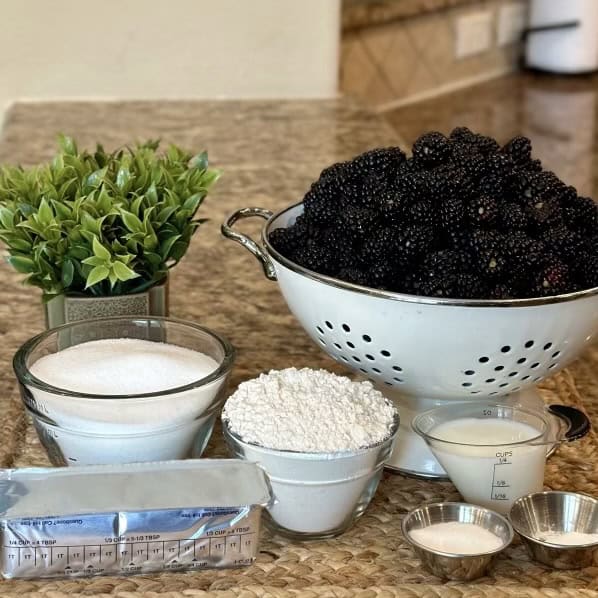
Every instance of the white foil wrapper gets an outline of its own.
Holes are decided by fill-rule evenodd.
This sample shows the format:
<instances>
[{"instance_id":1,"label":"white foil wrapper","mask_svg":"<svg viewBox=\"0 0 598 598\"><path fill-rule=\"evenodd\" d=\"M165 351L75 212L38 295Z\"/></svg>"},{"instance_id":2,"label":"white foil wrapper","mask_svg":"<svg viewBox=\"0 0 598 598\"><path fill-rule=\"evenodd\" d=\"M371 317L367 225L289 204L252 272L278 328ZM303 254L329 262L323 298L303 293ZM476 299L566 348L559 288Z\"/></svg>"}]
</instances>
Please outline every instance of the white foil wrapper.
<instances>
[{"instance_id":1,"label":"white foil wrapper","mask_svg":"<svg viewBox=\"0 0 598 598\"><path fill-rule=\"evenodd\" d=\"M67 468L37 468L0 470L0 499L1 571L4 578L23 578L65 576L116 575L174 570L247 566L255 560L258 549L261 509L272 501L267 475L256 465L245 461L200 459L196 460Z\"/></svg>"}]
</instances>

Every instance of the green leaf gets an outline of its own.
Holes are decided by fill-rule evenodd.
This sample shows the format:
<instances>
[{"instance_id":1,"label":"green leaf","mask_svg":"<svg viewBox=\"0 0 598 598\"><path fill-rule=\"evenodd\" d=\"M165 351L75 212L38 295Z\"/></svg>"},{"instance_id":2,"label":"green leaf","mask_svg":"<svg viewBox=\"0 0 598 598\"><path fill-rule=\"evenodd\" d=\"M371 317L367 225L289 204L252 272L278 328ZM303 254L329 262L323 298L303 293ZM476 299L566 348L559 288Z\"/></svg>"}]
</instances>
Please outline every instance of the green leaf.
<instances>
[{"instance_id":1,"label":"green leaf","mask_svg":"<svg viewBox=\"0 0 598 598\"><path fill-rule=\"evenodd\" d=\"M36 271L36 267L35 263L31 258L23 256L7 256L7 261L16 271L21 273L28 274L32 273Z\"/></svg>"},{"instance_id":2,"label":"green leaf","mask_svg":"<svg viewBox=\"0 0 598 598\"><path fill-rule=\"evenodd\" d=\"M15 215L13 211L6 207L0 207L0 222L3 228L8 229L12 229L14 225L14 215Z\"/></svg>"},{"instance_id":3,"label":"green leaf","mask_svg":"<svg viewBox=\"0 0 598 598\"><path fill-rule=\"evenodd\" d=\"M201 203L203 199L205 194L201 193L196 193L187 198L183 204L181 209L188 210L193 215Z\"/></svg>"},{"instance_id":4,"label":"green leaf","mask_svg":"<svg viewBox=\"0 0 598 598\"><path fill-rule=\"evenodd\" d=\"M64 134L59 134L58 139L58 143L60 148L65 154L75 156L78 152L76 144L72 138L68 136L62 135Z\"/></svg>"},{"instance_id":5,"label":"green leaf","mask_svg":"<svg viewBox=\"0 0 598 598\"><path fill-rule=\"evenodd\" d=\"M89 273L87 277L85 288L86 289L108 278L110 270L105 266L95 266Z\"/></svg>"},{"instance_id":6,"label":"green leaf","mask_svg":"<svg viewBox=\"0 0 598 598\"><path fill-rule=\"evenodd\" d=\"M72 262L68 259L63 262L62 266L61 279L62 283L65 288L70 287L74 277L74 266Z\"/></svg>"},{"instance_id":7,"label":"green leaf","mask_svg":"<svg viewBox=\"0 0 598 598\"><path fill-rule=\"evenodd\" d=\"M146 192L145 196L154 204L158 202L158 196L155 184L153 181L152 183Z\"/></svg>"},{"instance_id":8,"label":"green leaf","mask_svg":"<svg viewBox=\"0 0 598 598\"><path fill-rule=\"evenodd\" d=\"M117 277L121 281L126 281L141 276L123 263L119 261L115 261L112 266L112 268Z\"/></svg>"},{"instance_id":9,"label":"green leaf","mask_svg":"<svg viewBox=\"0 0 598 598\"><path fill-rule=\"evenodd\" d=\"M197 155L192 158L189 165L190 167L202 170L206 170L208 167L208 157L207 152L204 151Z\"/></svg>"},{"instance_id":10,"label":"green leaf","mask_svg":"<svg viewBox=\"0 0 598 598\"><path fill-rule=\"evenodd\" d=\"M181 234L177 234L167 239L160 244L160 253L165 261L169 256L171 249L175 242L181 238Z\"/></svg>"},{"instance_id":11,"label":"green leaf","mask_svg":"<svg viewBox=\"0 0 598 598\"><path fill-rule=\"evenodd\" d=\"M121 208L120 213L121 217L127 229L132 232L144 232L144 228L142 223L140 219L132 213L125 210Z\"/></svg>"},{"instance_id":12,"label":"green leaf","mask_svg":"<svg viewBox=\"0 0 598 598\"><path fill-rule=\"evenodd\" d=\"M106 265L106 260L94 255L95 256L90 256L83 259L80 261L84 264L92 266L97 266Z\"/></svg>"},{"instance_id":13,"label":"green leaf","mask_svg":"<svg viewBox=\"0 0 598 598\"><path fill-rule=\"evenodd\" d=\"M131 178L131 175L128 167L123 165L118 171L116 179L116 184L120 189L124 189L127 185Z\"/></svg>"},{"instance_id":14,"label":"green leaf","mask_svg":"<svg viewBox=\"0 0 598 598\"><path fill-rule=\"evenodd\" d=\"M51 222L54 216L53 212L47 201L44 199L42 199L39 206L38 211L38 221L43 224L47 225Z\"/></svg>"},{"instance_id":15,"label":"green leaf","mask_svg":"<svg viewBox=\"0 0 598 598\"><path fill-rule=\"evenodd\" d=\"M109 250L104 246L102 244L97 237L93 238L92 246L94 255L105 261L111 261L111 254Z\"/></svg>"}]
</instances>

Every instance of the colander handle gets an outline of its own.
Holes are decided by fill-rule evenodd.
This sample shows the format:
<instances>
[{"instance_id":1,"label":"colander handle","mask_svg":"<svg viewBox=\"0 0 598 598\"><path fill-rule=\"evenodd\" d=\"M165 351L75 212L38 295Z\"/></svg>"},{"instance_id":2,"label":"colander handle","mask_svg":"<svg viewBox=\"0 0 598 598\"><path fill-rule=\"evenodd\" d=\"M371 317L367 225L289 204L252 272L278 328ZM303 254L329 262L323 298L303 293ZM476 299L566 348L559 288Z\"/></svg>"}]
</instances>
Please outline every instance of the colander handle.
<instances>
[{"instance_id":1,"label":"colander handle","mask_svg":"<svg viewBox=\"0 0 598 598\"><path fill-rule=\"evenodd\" d=\"M241 233L237 232L233 229L234 224L239 220L255 217L260 217L266 220L272 217L273 213L267 209L256 207L241 208L232 213L222 225L221 230L223 236L240 244L245 248L260 261L266 277L271 280L276 281L277 279L275 268L265 250L253 240L249 237Z\"/></svg>"},{"instance_id":2,"label":"colander handle","mask_svg":"<svg viewBox=\"0 0 598 598\"><path fill-rule=\"evenodd\" d=\"M566 422L568 428L564 435L563 440L570 441L576 440L583 437L590 431L591 425L589 418L580 410L570 406L558 404L548 405L548 410L553 414Z\"/></svg>"}]
</instances>

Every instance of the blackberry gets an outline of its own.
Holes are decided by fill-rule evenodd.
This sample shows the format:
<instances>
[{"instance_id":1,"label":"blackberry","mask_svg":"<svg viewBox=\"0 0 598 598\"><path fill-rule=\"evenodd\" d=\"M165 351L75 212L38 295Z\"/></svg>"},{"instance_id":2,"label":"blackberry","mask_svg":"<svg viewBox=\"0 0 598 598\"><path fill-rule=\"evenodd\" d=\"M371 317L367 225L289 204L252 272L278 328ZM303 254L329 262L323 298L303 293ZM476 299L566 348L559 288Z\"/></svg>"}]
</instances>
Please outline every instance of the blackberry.
<instances>
[{"instance_id":1,"label":"blackberry","mask_svg":"<svg viewBox=\"0 0 598 598\"><path fill-rule=\"evenodd\" d=\"M577 197L574 199L570 199L567 203L563 205L562 211L565 222L567 226L574 230L587 231L594 231L598 226L598 206L595 201L588 197Z\"/></svg>"},{"instance_id":2,"label":"blackberry","mask_svg":"<svg viewBox=\"0 0 598 598\"><path fill-rule=\"evenodd\" d=\"M448 276L453 276L457 274L462 270L463 264L463 255L457 251L451 250L439 250L429 254L422 260L422 270L428 276L432 278L440 278Z\"/></svg>"},{"instance_id":3,"label":"blackberry","mask_svg":"<svg viewBox=\"0 0 598 598\"><path fill-rule=\"evenodd\" d=\"M336 219L333 225L345 230L349 238L354 241L364 239L375 229L377 222L377 214L372 210L365 208L350 206L338 214Z\"/></svg>"},{"instance_id":4,"label":"blackberry","mask_svg":"<svg viewBox=\"0 0 598 598\"><path fill-rule=\"evenodd\" d=\"M338 204L328 198L314 194L310 190L304 199L304 213L306 218L311 222L317 225L325 225L331 222L336 218L339 209Z\"/></svg>"},{"instance_id":5,"label":"blackberry","mask_svg":"<svg viewBox=\"0 0 598 598\"><path fill-rule=\"evenodd\" d=\"M386 191L389 185L388 180L383 172L373 170L360 172L350 169L340 175L335 182L342 203L349 205L360 206L367 206L375 202L378 196Z\"/></svg>"},{"instance_id":6,"label":"blackberry","mask_svg":"<svg viewBox=\"0 0 598 598\"><path fill-rule=\"evenodd\" d=\"M475 228L480 228L484 227L488 228L492 227L496 220L498 215L498 205L495 199L486 195L483 195L471 201L467 208L468 219Z\"/></svg>"},{"instance_id":7,"label":"blackberry","mask_svg":"<svg viewBox=\"0 0 598 598\"><path fill-rule=\"evenodd\" d=\"M455 277L454 288L454 294L455 298L470 299L482 299L487 297L488 291L487 286L482 279L474 274L464 273L460 273Z\"/></svg>"},{"instance_id":8,"label":"blackberry","mask_svg":"<svg viewBox=\"0 0 598 598\"><path fill-rule=\"evenodd\" d=\"M511 176L513 169L513 161L507 156L500 153L496 153L485 156L483 167L486 173L494 175L502 179L507 179Z\"/></svg>"},{"instance_id":9,"label":"blackberry","mask_svg":"<svg viewBox=\"0 0 598 598\"><path fill-rule=\"evenodd\" d=\"M498 206L498 226L505 232L509 232L515 230L525 230L529 224L530 220L524 209L519 204L512 202L501 202Z\"/></svg>"},{"instance_id":10,"label":"blackberry","mask_svg":"<svg viewBox=\"0 0 598 598\"><path fill-rule=\"evenodd\" d=\"M476 134L472 132L469 128L464 126L460 126L453 129L449 136L450 141L455 142L459 142L468 144L473 142L475 140Z\"/></svg>"},{"instance_id":11,"label":"blackberry","mask_svg":"<svg viewBox=\"0 0 598 598\"><path fill-rule=\"evenodd\" d=\"M562 191L564 187L563 183L551 171L534 172L519 169L514 175L512 185L514 193L524 201L546 198L558 196Z\"/></svg>"},{"instance_id":12,"label":"blackberry","mask_svg":"<svg viewBox=\"0 0 598 598\"><path fill-rule=\"evenodd\" d=\"M435 203L439 203L448 197L452 196L455 191L455 186L454 182L449 183L451 175L451 170L443 166L427 171L423 177L424 180L421 186L421 190L420 197L425 200L429 200Z\"/></svg>"},{"instance_id":13,"label":"blackberry","mask_svg":"<svg viewBox=\"0 0 598 598\"><path fill-rule=\"evenodd\" d=\"M441 204L439 208L440 226L447 231L459 230L465 217L465 206L462 200L456 197L450 197Z\"/></svg>"},{"instance_id":14,"label":"blackberry","mask_svg":"<svg viewBox=\"0 0 598 598\"><path fill-rule=\"evenodd\" d=\"M508 183L506 178L493 173L487 173L481 177L478 184L479 193L497 199L503 199L507 193L508 187Z\"/></svg>"},{"instance_id":15,"label":"blackberry","mask_svg":"<svg viewBox=\"0 0 598 598\"><path fill-rule=\"evenodd\" d=\"M520 167L524 167L531 162L532 148L531 142L527 137L521 136L516 136L503 146L502 151L512 160L513 164Z\"/></svg>"},{"instance_id":16,"label":"blackberry","mask_svg":"<svg viewBox=\"0 0 598 598\"><path fill-rule=\"evenodd\" d=\"M583 288L593 288L598 287L598 255L586 253L581 255L575 267L575 272L577 280Z\"/></svg>"},{"instance_id":17,"label":"blackberry","mask_svg":"<svg viewBox=\"0 0 598 598\"><path fill-rule=\"evenodd\" d=\"M346 282L363 286L368 286L369 281L368 276L365 272L357 268L347 267L348 268L343 268L338 272L337 277L342 280Z\"/></svg>"},{"instance_id":18,"label":"blackberry","mask_svg":"<svg viewBox=\"0 0 598 598\"><path fill-rule=\"evenodd\" d=\"M455 275L445 275L437 277L427 275L426 273L422 273L415 283L415 287L420 295L431 297L453 297L455 293L454 289L456 277Z\"/></svg>"},{"instance_id":19,"label":"blackberry","mask_svg":"<svg viewBox=\"0 0 598 598\"><path fill-rule=\"evenodd\" d=\"M534 291L540 296L549 296L561 294L567 292L571 285L569 268L562 262L558 260L554 260L542 270L536 279L536 284Z\"/></svg>"},{"instance_id":20,"label":"blackberry","mask_svg":"<svg viewBox=\"0 0 598 598\"><path fill-rule=\"evenodd\" d=\"M441 198L443 202L452 197L456 197L466 201L475 195L476 189L476 185L467 169L463 167L455 167L453 164L446 172L443 181L443 190Z\"/></svg>"},{"instance_id":21,"label":"blackberry","mask_svg":"<svg viewBox=\"0 0 598 598\"><path fill-rule=\"evenodd\" d=\"M382 173L388 177L396 172L400 164L406 160L406 154L398 147L389 147L370 150L356 157L350 162L348 166L352 171L364 174L373 172Z\"/></svg>"},{"instance_id":22,"label":"blackberry","mask_svg":"<svg viewBox=\"0 0 598 598\"><path fill-rule=\"evenodd\" d=\"M412 149L412 154L415 161L427 167L437 165L442 163L448 158L450 150L450 145L448 140L442 133L436 132L429 132L419 137L415 142Z\"/></svg>"},{"instance_id":23,"label":"blackberry","mask_svg":"<svg viewBox=\"0 0 598 598\"><path fill-rule=\"evenodd\" d=\"M393 283L394 275L394 268L389 262L381 262L374 265L369 268L367 273L368 285L383 290L388 290Z\"/></svg>"},{"instance_id":24,"label":"blackberry","mask_svg":"<svg viewBox=\"0 0 598 598\"><path fill-rule=\"evenodd\" d=\"M504 300L505 299L512 299L517 297L518 293L517 289L510 284L504 283L500 283L491 288L489 292L489 298L492 299Z\"/></svg>"},{"instance_id":25,"label":"blackberry","mask_svg":"<svg viewBox=\"0 0 598 598\"><path fill-rule=\"evenodd\" d=\"M275 229L269 234L268 238L273 248L284 256L290 259L294 259L295 252L303 245L305 240L297 230L293 227L289 228L283 228Z\"/></svg>"},{"instance_id":26,"label":"blackberry","mask_svg":"<svg viewBox=\"0 0 598 598\"><path fill-rule=\"evenodd\" d=\"M474 134L474 138L471 143L479 153L488 155L486 154L497 153L500 149L500 147L496 140L491 137L486 136L479 134Z\"/></svg>"},{"instance_id":27,"label":"blackberry","mask_svg":"<svg viewBox=\"0 0 598 598\"><path fill-rule=\"evenodd\" d=\"M532 172L541 172L543 169L542 165L541 160L537 159L532 159L525 167L526 170Z\"/></svg>"},{"instance_id":28,"label":"blackberry","mask_svg":"<svg viewBox=\"0 0 598 598\"><path fill-rule=\"evenodd\" d=\"M580 255L584 246L584 238L578 234L567 229L563 226L556 229L549 230L545 239L546 246L550 247L553 252L566 261L574 259L578 255Z\"/></svg>"},{"instance_id":29,"label":"blackberry","mask_svg":"<svg viewBox=\"0 0 598 598\"><path fill-rule=\"evenodd\" d=\"M319 181L337 180L341 176L346 172L349 162L340 162L332 165L324 169L320 174Z\"/></svg>"},{"instance_id":30,"label":"blackberry","mask_svg":"<svg viewBox=\"0 0 598 598\"><path fill-rule=\"evenodd\" d=\"M334 275L338 266L336 257L330 249L317 243L309 243L296 251L295 256L295 261L300 265L315 272L327 275Z\"/></svg>"},{"instance_id":31,"label":"blackberry","mask_svg":"<svg viewBox=\"0 0 598 598\"><path fill-rule=\"evenodd\" d=\"M525 210L530 219L530 224L535 230L540 232L550 228L555 228L562 224L563 220L561 207L557 200L553 199L539 199L539 198L530 202L526 205Z\"/></svg>"},{"instance_id":32,"label":"blackberry","mask_svg":"<svg viewBox=\"0 0 598 598\"><path fill-rule=\"evenodd\" d=\"M406 203L413 203L422 199L427 199L429 194L429 185L427 177L422 172L411 172L397 178L395 182L395 188L398 195L403 198Z\"/></svg>"},{"instance_id":33,"label":"blackberry","mask_svg":"<svg viewBox=\"0 0 598 598\"><path fill-rule=\"evenodd\" d=\"M493 250L484 250L479 252L474 258L477 271L488 281L501 278L506 272L507 268L507 261L502 251L498 248Z\"/></svg>"},{"instance_id":34,"label":"blackberry","mask_svg":"<svg viewBox=\"0 0 598 598\"><path fill-rule=\"evenodd\" d=\"M360 253L359 260L365 265L369 266L386 261L390 261L396 253L398 241L396 230L391 228L385 228L378 231L377 236L372 236L364 241Z\"/></svg>"},{"instance_id":35,"label":"blackberry","mask_svg":"<svg viewBox=\"0 0 598 598\"><path fill-rule=\"evenodd\" d=\"M574 202L578 197L576 188L572 186L564 186L558 196L558 200L562 206L566 206L570 202Z\"/></svg>"},{"instance_id":36,"label":"blackberry","mask_svg":"<svg viewBox=\"0 0 598 598\"><path fill-rule=\"evenodd\" d=\"M397 226L402 224L406 219L405 215L408 208L408 206L398 193L394 191L387 191L378 198L375 208L381 220L382 225L392 225Z\"/></svg>"},{"instance_id":37,"label":"blackberry","mask_svg":"<svg viewBox=\"0 0 598 598\"><path fill-rule=\"evenodd\" d=\"M317 240L331 251L335 256L337 264L339 268L346 268L352 265L355 260L355 256L358 246L343 228L331 227L320 231L317 236Z\"/></svg>"},{"instance_id":38,"label":"blackberry","mask_svg":"<svg viewBox=\"0 0 598 598\"><path fill-rule=\"evenodd\" d=\"M544 243L538 240L531 238L522 231L516 231L504 236L502 246L504 255L513 268L520 268L524 276L529 278L529 274L537 270L544 263L547 252Z\"/></svg>"},{"instance_id":39,"label":"blackberry","mask_svg":"<svg viewBox=\"0 0 598 598\"><path fill-rule=\"evenodd\" d=\"M504 238L498 231L492 230L474 229L470 235L465 238L469 245L469 249L476 253L485 252L492 252L501 247L504 241Z\"/></svg>"},{"instance_id":40,"label":"blackberry","mask_svg":"<svg viewBox=\"0 0 598 598\"><path fill-rule=\"evenodd\" d=\"M409 207L406 214L408 220L411 224L428 226L433 227L436 222L436 210L431 200L421 200L416 202Z\"/></svg>"},{"instance_id":41,"label":"blackberry","mask_svg":"<svg viewBox=\"0 0 598 598\"><path fill-rule=\"evenodd\" d=\"M420 226L410 226L399 232L397 242L397 258L399 263L408 264L426 252L433 248L434 234L432 227Z\"/></svg>"}]
</instances>

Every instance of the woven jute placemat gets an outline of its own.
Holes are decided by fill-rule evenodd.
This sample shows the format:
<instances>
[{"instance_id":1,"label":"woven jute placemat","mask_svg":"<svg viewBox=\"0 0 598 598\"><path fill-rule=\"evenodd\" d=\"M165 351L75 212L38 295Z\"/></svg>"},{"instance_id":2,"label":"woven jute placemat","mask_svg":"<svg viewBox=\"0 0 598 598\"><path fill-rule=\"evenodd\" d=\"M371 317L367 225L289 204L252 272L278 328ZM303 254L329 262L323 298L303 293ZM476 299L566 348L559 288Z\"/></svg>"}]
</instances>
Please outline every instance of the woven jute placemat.
<instances>
[{"instance_id":1,"label":"woven jute placemat","mask_svg":"<svg viewBox=\"0 0 598 598\"><path fill-rule=\"evenodd\" d=\"M145 137L162 137L190 147L209 147L212 160L226 171L215 192L201 209L212 222L199 230L185 259L176 267L170 282L172 316L203 324L228 336L238 352L229 387L267 370L295 366L322 367L342 374L347 372L312 343L287 308L275 283L265 280L255 260L245 251L220 237L219 225L231 210L253 204L276 210L295 202L324 165L349 157L368 147L393 143L397 138L374 116L343 102L224 102L186 102L178 103L17 105L9 115L0 147L0 160L33 163L52 156L55 131L76 134L83 145L102 139L107 148ZM530 561L522 545L516 541L496 562L488 577L469 583L444 582L426 572L400 533L401 517L410 509L427 502L459 499L451 483L422 481L386 473L371 506L353 528L337 539L301 544L274 537L264 531L257 562L248 568L137 576L0 582L0 595L62 598L68 595L168 596L173 598L206 595L235 598L282 596L288 598L477 597L598 596L598 566L574 571L555 571ZM21 284L21 276L0 265L1 296L0 307L0 467L47 465L48 461L22 409L11 365L12 356L21 343L44 328L38 292ZM583 440L561 448L546 465L546 484L548 488L576 490L598 495L598 439L593 432ZM598 351L590 348L581 362L545 382L541 389L545 401L584 407L598 427ZM215 430L206 456L224 455L219 428ZM258 227L247 226L255 234Z\"/></svg>"}]
</instances>

